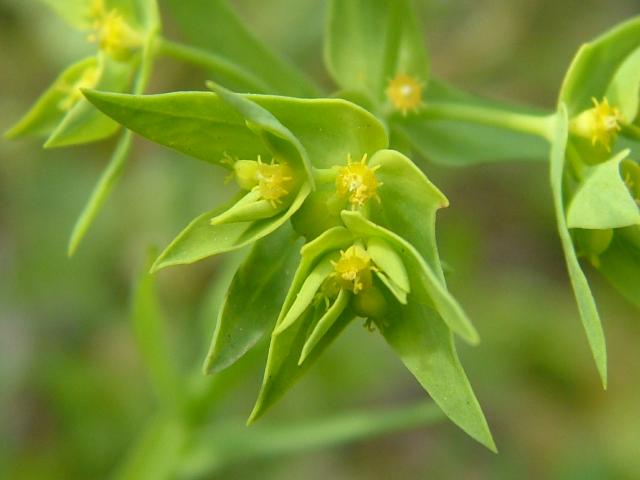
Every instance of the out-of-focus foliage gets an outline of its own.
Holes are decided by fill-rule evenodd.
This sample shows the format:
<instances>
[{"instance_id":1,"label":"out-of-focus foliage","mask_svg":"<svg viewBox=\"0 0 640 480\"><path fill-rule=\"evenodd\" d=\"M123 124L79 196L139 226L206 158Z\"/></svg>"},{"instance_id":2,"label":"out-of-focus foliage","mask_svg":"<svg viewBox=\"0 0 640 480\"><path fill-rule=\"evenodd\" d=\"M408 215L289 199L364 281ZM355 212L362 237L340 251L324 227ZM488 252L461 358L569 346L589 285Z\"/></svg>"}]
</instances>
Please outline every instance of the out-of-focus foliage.
<instances>
[{"instance_id":1,"label":"out-of-focus foliage","mask_svg":"<svg viewBox=\"0 0 640 480\"><path fill-rule=\"evenodd\" d=\"M473 315L484 342L477 348L460 351L496 434L501 455L493 456L447 424L415 432L312 453L235 464L220 472L223 478L286 478L292 473L312 479L424 478L635 478L640 467L637 451L640 324L636 310L619 302L611 287L593 277L607 326L610 357L609 392L600 391L582 335L576 335L575 311L556 237L550 201L545 166L496 165L453 172L429 166L429 174L446 193L454 207L440 217L440 255L456 273L449 282ZM129 295L148 243L163 244L206 204L217 204L227 196L211 169L140 141L134 145L135 163L77 256L70 262L65 256L67 233L112 147L109 143L44 154L32 144L0 141L0 478L99 478L109 475L151 419L148 413L157 406L148 374L137 352L129 319ZM422 8L429 34L432 71L452 82L496 99L526 100L551 106L565 66L578 44L637 11L635 0L603 2L524 0L481 3L433 1ZM366 335L354 324L274 412L273 424L364 406L401 405L424 394L379 337ZM5 130L67 63L87 53L82 36L71 33L33 2L0 1L0 109L0 130ZM188 269L179 268L159 274L158 282L178 372L199 378L195 369L206 353L215 320L216 291L211 291L209 304L197 303L225 266L216 259ZM232 4L259 36L289 55L315 77L320 71L321 0L300 2L240 0ZM266 351L264 345L219 379L217 385L200 384L208 401L190 407L193 422L231 418L231 429L239 427L257 391ZM162 61L152 91L201 86L203 76ZM235 385L230 396L220 394L224 384Z\"/></svg>"}]
</instances>

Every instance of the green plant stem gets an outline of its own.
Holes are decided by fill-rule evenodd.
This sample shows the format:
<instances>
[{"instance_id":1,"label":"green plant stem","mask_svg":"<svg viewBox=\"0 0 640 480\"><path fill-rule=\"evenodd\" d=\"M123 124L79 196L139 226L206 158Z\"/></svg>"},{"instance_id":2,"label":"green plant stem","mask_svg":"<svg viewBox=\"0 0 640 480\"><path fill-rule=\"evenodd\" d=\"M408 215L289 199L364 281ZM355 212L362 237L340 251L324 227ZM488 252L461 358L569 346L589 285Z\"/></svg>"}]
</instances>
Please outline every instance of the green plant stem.
<instances>
[{"instance_id":1,"label":"green plant stem","mask_svg":"<svg viewBox=\"0 0 640 480\"><path fill-rule=\"evenodd\" d=\"M502 128L541 137L551 142L554 115L542 115L526 114L486 107L448 103L439 103L435 102L426 104L425 109L426 115L433 118L464 121Z\"/></svg>"},{"instance_id":2,"label":"green plant stem","mask_svg":"<svg viewBox=\"0 0 640 480\"><path fill-rule=\"evenodd\" d=\"M218 74L224 75L242 83L251 89L252 92L259 93L266 93L269 89L267 85L259 78L241 67L218 55L197 47L187 45L158 36L155 45L157 54L192 64Z\"/></svg>"}]
</instances>

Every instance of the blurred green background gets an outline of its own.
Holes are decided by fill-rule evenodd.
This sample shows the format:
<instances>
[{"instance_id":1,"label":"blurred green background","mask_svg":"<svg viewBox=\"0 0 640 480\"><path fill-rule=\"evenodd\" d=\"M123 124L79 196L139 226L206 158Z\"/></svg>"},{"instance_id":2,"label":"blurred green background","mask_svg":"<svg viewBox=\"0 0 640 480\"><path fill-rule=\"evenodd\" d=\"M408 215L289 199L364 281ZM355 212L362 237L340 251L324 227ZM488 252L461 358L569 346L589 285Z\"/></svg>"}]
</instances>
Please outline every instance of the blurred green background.
<instances>
[{"instance_id":1,"label":"blurred green background","mask_svg":"<svg viewBox=\"0 0 640 480\"><path fill-rule=\"evenodd\" d=\"M589 479L640 479L640 324L637 312L596 275L590 276L605 324L610 355L609 391L602 391L573 302L556 233L545 164L515 163L449 170L426 164L425 171L450 198L451 206L439 216L439 242L443 258L451 267L450 286L476 322L483 340L476 349L460 345L463 362L491 424L500 453L492 455L449 422L337 447L233 464L218 472L219 478L314 479L526 478ZM0 478L103 478L112 474L153 419L158 405L137 350L129 318L131 289L149 244L166 245L189 220L224 197L221 171L138 139L124 179L73 259L66 258L66 243L71 227L110 153L112 141L81 147L44 151L37 140L0 143ZM435 0L419 4L436 75L484 96L552 108L564 71L579 44L638 12L637 0ZM241 426L259 389L266 352L264 345L226 373L217 385L199 378L200 366L215 323L215 284L233 257L163 271L158 275L160 296L170 333L173 362L184 376L210 392L193 417L203 426L223 419ZM425 394L380 338L354 323L310 372L263 421L270 425L370 407L391 407L421 401ZM5 131L29 106L64 66L88 49L81 34L72 33L37 0L0 0L0 130ZM257 35L330 88L322 63L321 43L324 1L239 0L231 3ZM206 75L167 60L158 62L150 92L202 88ZM167 36L177 35L165 16Z\"/></svg>"}]
</instances>

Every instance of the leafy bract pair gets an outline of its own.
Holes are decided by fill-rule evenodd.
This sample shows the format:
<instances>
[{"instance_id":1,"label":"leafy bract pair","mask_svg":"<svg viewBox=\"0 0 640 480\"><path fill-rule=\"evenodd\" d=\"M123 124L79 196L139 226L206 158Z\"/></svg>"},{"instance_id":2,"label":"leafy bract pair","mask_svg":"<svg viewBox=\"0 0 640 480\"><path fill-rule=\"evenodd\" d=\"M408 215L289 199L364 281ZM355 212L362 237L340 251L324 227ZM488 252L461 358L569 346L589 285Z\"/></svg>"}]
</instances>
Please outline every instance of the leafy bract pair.
<instances>
[{"instance_id":1,"label":"leafy bract pair","mask_svg":"<svg viewBox=\"0 0 640 480\"><path fill-rule=\"evenodd\" d=\"M435 212L449 202L405 155L388 149L385 129L375 117L348 101L337 99L308 100L262 95L239 95L210 83L215 93L187 92L142 96L86 91L87 98L103 112L147 138L197 158L229 169L242 191L226 205L198 216L160 255L152 268L189 263L253 243L252 251L231 284L218 323L205 369L212 373L231 365L272 329L270 349L262 388L250 420L256 419L281 396L355 317L365 318L367 326L376 326L412 373L453 421L484 445L494 448L486 422L456 355L451 332L474 344L478 335L461 307L447 290L435 243ZM298 255L298 237L308 240Z\"/></svg>"},{"instance_id":2,"label":"leafy bract pair","mask_svg":"<svg viewBox=\"0 0 640 480\"><path fill-rule=\"evenodd\" d=\"M142 93L148 80L153 60L155 39L160 29L160 24L155 0L42 0L48 5L73 28L86 33L88 41L96 44L96 53L73 64L63 71L32 107L5 135L10 139L30 135L47 136L45 147L52 148L93 142L113 135L118 130L118 124L97 110L83 97L81 90L85 88L96 88L109 91ZM120 137L109 162L76 223L70 239L69 254L73 254L108 195L121 175L131 145L131 133L125 130Z\"/></svg>"},{"instance_id":3,"label":"leafy bract pair","mask_svg":"<svg viewBox=\"0 0 640 480\"><path fill-rule=\"evenodd\" d=\"M577 54L565 78L560 95L551 152L551 181L559 231L571 281L591 348L604 385L607 381L605 340L598 312L586 278L578 262L578 255L584 256L624 295L636 305L640 305L640 170L637 161L640 150L638 142L638 101L640 93L640 17L625 23L581 48Z\"/></svg>"}]
</instances>

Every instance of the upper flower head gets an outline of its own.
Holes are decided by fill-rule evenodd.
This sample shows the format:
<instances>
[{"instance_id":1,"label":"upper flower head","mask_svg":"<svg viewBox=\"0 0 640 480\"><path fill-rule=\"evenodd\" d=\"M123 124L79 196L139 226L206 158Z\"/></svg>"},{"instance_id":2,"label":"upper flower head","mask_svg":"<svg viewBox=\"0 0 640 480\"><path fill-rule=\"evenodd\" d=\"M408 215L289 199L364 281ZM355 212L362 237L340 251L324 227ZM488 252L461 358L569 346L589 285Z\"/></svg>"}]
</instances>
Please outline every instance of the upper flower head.
<instances>
[{"instance_id":1,"label":"upper flower head","mask_svg":"<svg viewBox=\"0 0 640 480\"><path fill-rule=\"evenodd\" d=\"M128 60L136 49L141 46L142 42L141 38L138 32L131 27L124 18L122 14L116 9L107 10L104 4L104 0L94 0L91 5L88 16L92 24L91 26L92 32L88 37L89 41L97 44L100 49L112 57L117 60L124 61Z\"/></svg>"},{"instance_id":2,"label":"upper flower head","mask_svg":"<svg viewBox=\"0 0 640 480\"><path fill-rule=\"evenodd\" d=\"M417 109L422 101L422 94L423 84L418 81L414 78L406 74L400 73L389 82L386 93L394 108L402 112L403 115L406 115L408 111Z\"/></svg>"},{"instance_id":3,"label":"upper flower head","mask_svg":"<svg viewBox=\"0 0 640 480\"><path fill-rule=\"evenodd\" d=\"M234 169L237 181L240 187L246 190L251 190L257 192L261 199L269 201L273 207L282 202L283 197L290 193L291 188L294 179L292 170L286 162L277 162L274 158L270 164L263 163L259 155L257 161L249 160L238 160L234 165Z\"/></svg>"},{"instance_id":4,"label":"upper flower head","mask_svg":"<svg viewBox=\"0 0 640 480\"><path fill-rule=\"evenodd\" d=\"M366 165L367 156L365 153L360 162L354 162L349 154L347 166L340 168L336 180L336 189L339 196L343 197L347 197L353 209L361 207L367 203L372 198L377 198L377 190L382 184L376 179L375 172L380 166L371 168Z\"/></svg>"},{"instance_id":5,"label":"upper flower head","mask_svg":"<svg viewBox=\"0 0 640 480\"><path fill-rule=\"evenodd\" d=\"M618 122L622 119L619 109L609 105L607 98L605 98L600 102L593 98L594 107L584 111L574 118L571 124L572 132L577 135L591 140L592 145L601 144L607 151L611 151L612 144L617 134L621 128Z\"/></svg>"}]
</instances>

